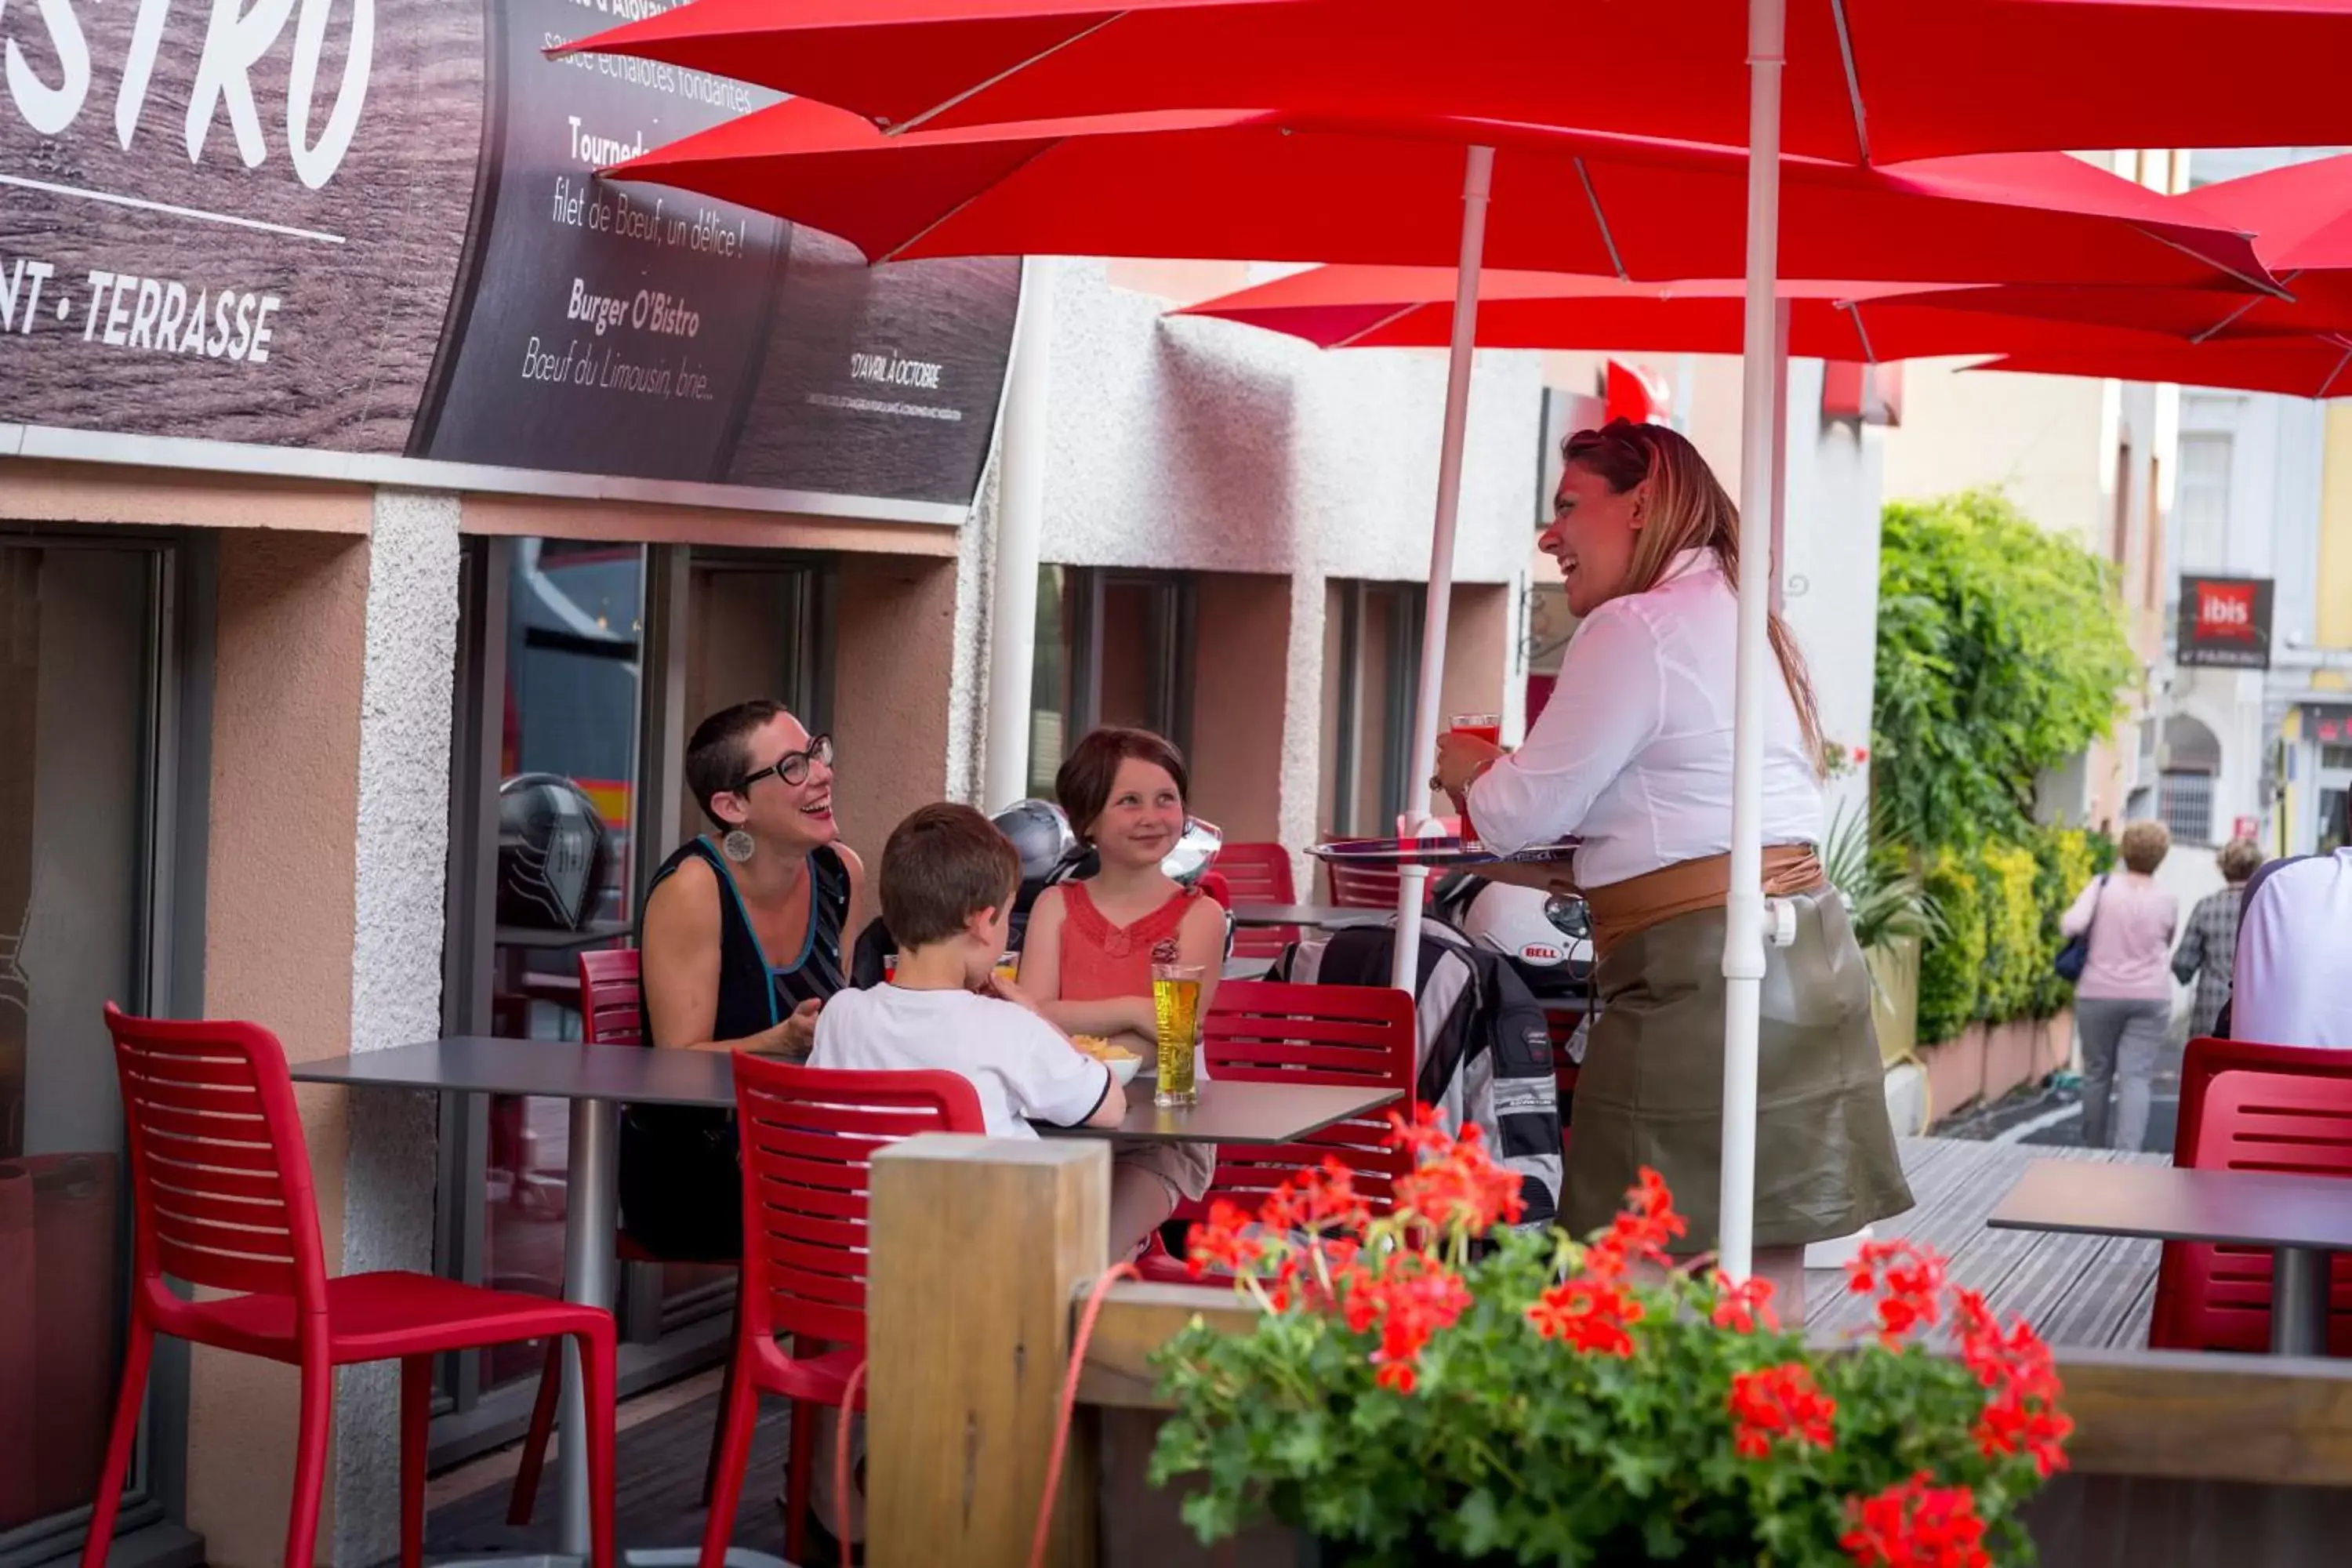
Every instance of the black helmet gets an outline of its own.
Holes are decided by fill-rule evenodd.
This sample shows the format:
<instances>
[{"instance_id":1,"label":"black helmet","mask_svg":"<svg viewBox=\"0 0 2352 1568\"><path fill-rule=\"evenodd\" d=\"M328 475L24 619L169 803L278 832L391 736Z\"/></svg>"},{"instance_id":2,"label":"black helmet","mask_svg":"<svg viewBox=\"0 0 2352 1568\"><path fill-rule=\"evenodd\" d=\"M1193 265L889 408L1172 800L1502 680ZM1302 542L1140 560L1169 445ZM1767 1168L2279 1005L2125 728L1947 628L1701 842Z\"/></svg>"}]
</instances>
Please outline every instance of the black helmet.
<instances>
[{"instance_id":1,"label":"black helmet","mask_svg":"<svg viewBox=\"0 0 2352 1568\"><path fill-rule=\"evenodd\" d=\"M604 877L609 841L606 826L593 801L574 781L558 774L537 773L516 775L502 782L499 794L499 848L496 913L499 923L543 930L575 931L593 916Z\"/></svg>"}]
</instances>

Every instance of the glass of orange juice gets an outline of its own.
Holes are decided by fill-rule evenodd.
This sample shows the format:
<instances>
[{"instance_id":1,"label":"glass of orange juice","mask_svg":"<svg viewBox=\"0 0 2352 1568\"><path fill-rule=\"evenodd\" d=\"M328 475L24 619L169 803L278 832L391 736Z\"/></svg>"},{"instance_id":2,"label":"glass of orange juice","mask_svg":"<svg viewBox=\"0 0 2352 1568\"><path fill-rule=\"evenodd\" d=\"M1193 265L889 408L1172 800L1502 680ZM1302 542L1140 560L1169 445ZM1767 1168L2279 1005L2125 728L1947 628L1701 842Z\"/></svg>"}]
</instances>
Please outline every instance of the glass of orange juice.
<instances>
[{"instance_id":1,"label":"glass of orange juice","mask_svg":"<svg viewBox=\"0 0 2352 1568\"><path fill-rule=\"evenodd\" d=\"M1454 714L1450 721L1449 727L1452 731L1475 737L1493 745L1499 745L1501 716L1494 713Z\"/></svg>"},{"instance_id":2,"label":"glass of orange juice","mask_svg":"<svg viewBox=\"0 0 2352 1568\"><path fill-rule=\"evenodd\" d=\"M1004 983L1011 984L1017 982L1020 962L1019 952L1002 954L993 968L994 977Z\"/></svg>"},{"instance_id":3,"label":"glass of orange juice","mask_svg":"<svg viewBox=\"0 0 2352 1568\"><path fill-rule=\"evenodd\" d=\"M1157 1078L1153 1104L1160 1108L1192 1106L1198 1102L1197 1058L1201 1028L1199 1000L1205 972L1204 966L1155 963L1152 972L1157 1032Z\"/></svg>"}]
</instances>

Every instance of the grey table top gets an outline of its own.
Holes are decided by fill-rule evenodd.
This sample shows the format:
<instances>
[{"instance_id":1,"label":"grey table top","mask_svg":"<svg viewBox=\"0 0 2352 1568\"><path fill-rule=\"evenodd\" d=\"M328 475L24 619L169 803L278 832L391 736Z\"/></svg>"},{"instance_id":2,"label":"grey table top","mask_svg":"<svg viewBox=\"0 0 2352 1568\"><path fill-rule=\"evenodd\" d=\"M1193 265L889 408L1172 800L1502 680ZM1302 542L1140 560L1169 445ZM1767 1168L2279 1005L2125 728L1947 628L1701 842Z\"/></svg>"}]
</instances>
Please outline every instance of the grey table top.
<instances>
[{"instance_id":1,"label":"grey table top","mask_svg":"<svg viewBox=\"0 0 2352 1568\"><path fill-rule=\"evenodd\" d=\"M1294 1142L1312 1133L1402 1099L1400 1090L1258 1083L1202 1082L1198 1104L1188 1108L1160 1110L1153 1105L1151 1080L1140 1077L1128 1087L1129 1113L1116 1129L1038 1127L1042 1134L1221 1144L1278 1144Z\"/></svg>"},{"instance_id":2,"label":"grey table top","mask_svg":"<svg viewBox=\"0 0 2352 1568\"><path fill-rule=\"evenodd\" d=\"M1987 1220L1988 1226L2264 1247L2352 1251L2352 1180L2324 1176L2043 1160L2034 1162Z\"/></svg>"},{"instance_id":3,"label":"grey table top","mask_svg":"<svg viewBox=\"0 0 2352 1568\"><path fill-rule=\"evenodd\" d=\"M1388 919L1392 910L1321 905L1236 903L1229 911L1235 926L1249 927L1309 926L1328 929L1342 929L1349 926L1379 923Z\"/></svg>"},{"instance_id":4,"label":"grey table top","mask_svg":"<svg viewBox=\"0 0 2352 1568\"><path fill-rule=\"evenodd\" d=\"M730 1053L589 1045L579 1042L458 1037L290 1066L296 1081L339 1084L352 1088L397 1088L450 1092L479 1092L687 1106L732 1107L733 1093Z\"/></svg>"},{"instance_id":5,"label":"grey table top","mask_svg":"<svg viewBox=\"0 0 2352 1568\"><path fill-rule=\"evenodd\" d=\"M647 1104L729 1108L733 1105L731 1053L586 1045L579 1042L457 1037L290 1066L292 1079L303 1082L445 1092L480 1092ZM1070 1129L1074 1134L1192 1142L1285 1143L1402 1098L1397 1090L1259 1084L1202 1083L1201 1103L1190 1109L1160 1110L1152 1106L1150 1080L1141 1078L1129 1087L1129 1114L1118 1129Z\"/></svg>"}]
</instances>

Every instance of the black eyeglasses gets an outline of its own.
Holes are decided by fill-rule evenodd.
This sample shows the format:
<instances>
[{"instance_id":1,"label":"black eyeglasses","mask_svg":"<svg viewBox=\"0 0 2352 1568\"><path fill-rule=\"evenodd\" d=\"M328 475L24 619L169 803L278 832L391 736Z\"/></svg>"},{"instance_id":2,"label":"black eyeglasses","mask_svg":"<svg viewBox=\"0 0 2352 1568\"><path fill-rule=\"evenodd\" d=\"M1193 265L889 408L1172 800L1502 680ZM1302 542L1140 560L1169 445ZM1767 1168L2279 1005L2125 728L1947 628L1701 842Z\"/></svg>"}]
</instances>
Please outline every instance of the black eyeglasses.
<instances>
[{"instance_id":1,"label":"black eyeglasses","mask_svg":"<svg viewBox=\"0 0 2352 1568\"><path fill-rule=\"evenodd\" d=\"M749 774L740 781L734 793L742 794L759 780L772 775L789 786L797 786L806 780L812 763L821 763L829 767L833 764L835 754L834 743L830 735L818 735L812 739L807 748L786 753L772 765Z\"/></svg>"}]
</instances>

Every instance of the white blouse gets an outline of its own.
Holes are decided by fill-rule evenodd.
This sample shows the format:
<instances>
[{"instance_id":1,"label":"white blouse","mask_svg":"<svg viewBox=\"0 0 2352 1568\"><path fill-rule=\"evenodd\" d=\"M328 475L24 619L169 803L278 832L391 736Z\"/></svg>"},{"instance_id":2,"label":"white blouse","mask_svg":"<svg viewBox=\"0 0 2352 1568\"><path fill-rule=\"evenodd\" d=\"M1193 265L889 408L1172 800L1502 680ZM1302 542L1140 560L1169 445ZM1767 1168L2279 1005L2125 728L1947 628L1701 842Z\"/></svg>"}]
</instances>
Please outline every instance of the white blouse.
<instances>
[{"instance_id":1,"label":"white blouse","mask_svg":"<svg viewBox=\"0 0 2352 1568\"><path fill-rule=\"evenodd\" d=\"M1469 791L1470 812L1482 842L1507 853L1576 833L1583 837L1573 868L1580 886L1603 887L1679 862L1727 853L1730 843L1738 604L1734 589L1711 550L1677 554L1654 589L1609 600L1580 623L1565 651L1554 690L1521 749L1487 770ZM1762 836L1766 844L1817 844L1822 830L1822 797L1816 758L1809 754L1794 703L1775 663L1768 686Z\"/></svg>"}]
</instances>

